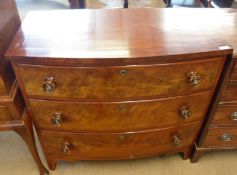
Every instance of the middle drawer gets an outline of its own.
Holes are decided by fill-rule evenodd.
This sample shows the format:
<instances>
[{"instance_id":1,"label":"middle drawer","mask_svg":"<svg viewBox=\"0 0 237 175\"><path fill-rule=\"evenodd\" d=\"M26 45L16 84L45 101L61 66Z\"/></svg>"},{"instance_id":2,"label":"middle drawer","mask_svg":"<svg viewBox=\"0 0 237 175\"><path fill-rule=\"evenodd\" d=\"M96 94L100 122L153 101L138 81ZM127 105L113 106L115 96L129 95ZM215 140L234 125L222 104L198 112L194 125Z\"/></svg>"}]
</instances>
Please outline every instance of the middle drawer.
<instances>
[{"instance_id":1,"label":"middle drawer","mask_svg":"<svg viewBox=\"0 0 237 175\"><path fill-rule=\"evenodd\" d=\"M30 100L30 103L36 123L40 128L45 129L63 131L88 132L123 131L129 131L136 130L157 128L165 126L175 125L197 121L204 117L210 100L210 91L201 92L189 95L161 99L137 101L115 102L64 102L56 101L34 100Z\"/></svg>"}]
</instances>

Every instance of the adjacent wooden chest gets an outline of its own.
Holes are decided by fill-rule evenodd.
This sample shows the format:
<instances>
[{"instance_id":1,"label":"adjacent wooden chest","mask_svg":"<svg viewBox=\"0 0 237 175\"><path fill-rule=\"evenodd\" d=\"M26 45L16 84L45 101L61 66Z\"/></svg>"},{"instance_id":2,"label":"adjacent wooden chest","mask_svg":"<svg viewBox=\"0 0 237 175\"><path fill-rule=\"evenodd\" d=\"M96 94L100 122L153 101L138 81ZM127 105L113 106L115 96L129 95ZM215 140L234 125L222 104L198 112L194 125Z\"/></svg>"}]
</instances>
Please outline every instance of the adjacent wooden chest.
<instances>
[{"instance_id":1,"label":"adjacent wooden chest","mask_svg":"<svg viewBox=\"0 0 237 175\"><path fill-rule=\"evenodd\" d=\"M210 111L208 115L208 118L205 123L202 130L201 129L200 135L196 143L195 149L192 157L191 162L197 162L205 152L215 150L223 150L236 149L237 145L237 127L236 129L237 123L237 89L236 74L237 70L236 63L236 58L226 72L228 76L219 86L219 90L218 90L216 99L210 107Z\"/></svg>"}]
</instances>

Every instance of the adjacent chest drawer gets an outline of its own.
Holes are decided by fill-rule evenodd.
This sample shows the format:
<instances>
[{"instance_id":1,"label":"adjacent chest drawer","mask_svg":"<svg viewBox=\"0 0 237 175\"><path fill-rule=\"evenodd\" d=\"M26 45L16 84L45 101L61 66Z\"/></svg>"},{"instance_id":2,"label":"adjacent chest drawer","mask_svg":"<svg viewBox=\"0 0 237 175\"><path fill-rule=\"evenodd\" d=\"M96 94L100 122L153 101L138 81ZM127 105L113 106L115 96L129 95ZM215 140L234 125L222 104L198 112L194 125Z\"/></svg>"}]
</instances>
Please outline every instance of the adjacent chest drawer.
<instances>
[{"instance_id":1,"label":"adjacent chest drawer","mask_svg":"<svg viewBox=\"0 0 237 175\"><path fill-rule=\"evenodd\" d=\"M233 102L237 101L237 83L228 83L225 88L223 92L223 94L221 100L223 102Z\"/></svg>"},{"instance_id":2,"label":"adjacent chest drawer","mask_svg":"<svg viewBox=\"0 0 237 175\"><path fill-rule=\"evenodd\" d=\"M0 106L0 122L3 121L9 121L11 118L7 109L5 106Z\"/></svg>"},{"instance_id":3,"label":"adjacent chest drawer","mask_svg":"<svg viewBox=\"0 0 237 175\"><path fill-rule=\"evenodd\" d=\"M237 104L236 106L234 105L219 105L216 110L215 116L214 116L213 120L213 124L237 124Z\"/></svg>"},{"instance_id":4,"label":"adjacent chest drawer","mask_svg":"<svg viewBox=\"0 0 237 175\"><path fill-rule=\"evenodd\" d=\"M182 126L178 128L169 128L161 130L155 130L143 132L132 133L100 133L102 134L94 133L71 133L61 132L45 131L41 131L42 137L44 140L45 147L48 154L70 158L83 159L125 159L158 154L170 150L174 150L177 148L189 146L193 144L195 138L200 126L199 122L191 124Z\"/></svg>"},{"instance_id":5,"label":"adjacent chest drawer","mask_svg":"<svg viewBox=\"0 0 237 175\"><path fill-rule=\"evenodd\" d=\"M234 69L232 74L231 77L230 81L233 82L237 82L237 64L236 63L237 61L235 61Z\"/></svg>"},{"instance_id":6,"label":"adjacent chest drawer","mask_svg":"<svg viewBox=\"0 0 237 175\"><path fill-rule=\"evenodd\" d=\"M216 127L214 128L210 128L208 131L207 135L203 144L203 146L217 147L220 146L237 146L237 128L235 127Z\"/></svg>"},{"instance_id":7,"label":"adjacent chest drawer","mask_svg":"<svg viewBox=\"0 0 237 175\"><path fill-rule=\"evenodd\" d=\"M164 99L128 102L94 102L96 103L88 102L64 102L50 101L30 100L31 107L34 115L35 120L38 126L43 129L55 130L59 131L92 132L119 131L117 132L138 130L145 129L151 129L174 125L178 125L195 121L201 120L205 115L209 101L210 92L207 91L190 95Z\"/></svg>"},{"instance_id":8,"label":"adjacent chest drawer","mask_svg":"<svg viewBox=\"0 0 237 175\"><path fill-rule=\"evenodd\" d=\"M146 97L164 95L175 95L189 92L190 91L195 91L207 89L215 85L215 83L218 77L225 59L221 58L199 61L174 63L170 64L158 65L130 66L96 67L59 67L43 66L19 65L19 70L26 92L30 96L69 98L75 98L91 100L100 99L119 99L137 97Z\"/></svg>"}]
</instances>

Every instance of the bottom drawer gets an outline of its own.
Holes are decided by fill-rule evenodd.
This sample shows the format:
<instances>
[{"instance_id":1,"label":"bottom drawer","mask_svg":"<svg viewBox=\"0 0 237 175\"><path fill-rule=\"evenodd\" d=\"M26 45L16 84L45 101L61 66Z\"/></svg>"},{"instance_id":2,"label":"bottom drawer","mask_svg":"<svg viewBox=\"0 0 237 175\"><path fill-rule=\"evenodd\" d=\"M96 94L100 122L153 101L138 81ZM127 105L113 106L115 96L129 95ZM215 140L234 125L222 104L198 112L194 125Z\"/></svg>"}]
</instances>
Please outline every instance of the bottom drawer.
<instances>
[{"instance_id":1,"label":"bottom drawer","mask_svg":"<svg viewBox=\"0 0 237 175\"><path fill-rule=\"evenodd\" d=\"M151 155L154 155L171 150L175 153L175 149L180 149L181 147L185 147L193 145L195 139L200 127L200 122L195 122L195 123L183 125L178 127L169 128L146 131L126 133L71 133L63 132L45 131L41 131L42 137L47 153L52 156L53 155L62 157L67 158L74 158L83 160L88 159L126 159L138 157L143 157Z\"/></svg>"},{"instance_id":2,"label":"bottom drawer","mask_svg":"<svg viewBox=\"0 0 237 175\"><path fill-rule=\"evenodd\" d=\"M237 146L237 127L214 127L209 129L206 137L204 141L203 146L212 147L216 147L221 146L225 147L225 146L229 147L228 146L232 147L233 146Z\"/></svg>"}]
</instances>

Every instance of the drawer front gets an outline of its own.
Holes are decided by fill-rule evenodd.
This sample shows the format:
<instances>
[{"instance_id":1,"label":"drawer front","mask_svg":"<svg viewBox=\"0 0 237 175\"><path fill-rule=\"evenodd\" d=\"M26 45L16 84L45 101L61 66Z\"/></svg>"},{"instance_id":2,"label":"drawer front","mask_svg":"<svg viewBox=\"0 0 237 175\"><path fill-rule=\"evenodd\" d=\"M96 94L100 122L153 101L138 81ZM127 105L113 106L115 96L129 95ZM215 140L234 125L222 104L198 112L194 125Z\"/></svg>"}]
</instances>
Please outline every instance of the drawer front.
<instances>
[{"instance_id":1,"label":"drawer front","mask_svg":"<svg viewBox=\"0 0 237 175\"><path fill-rule=\"evenodd\" d=\"M218 78L221 69L225 59L221 58L217 58L215 59L192 62L185 62L161 65L133 66L105 67L59 67L41 66L19 65L19 69L23 83L25 86L26 93L30 96L40 96L66 98L75 98L91 100L100 99L117 99L143 97L165 95L172 95L186 93L190 91L194 91L207 89L213 86Z\"/></svg>"},{"instance_id":2,"label":"drawer front","mask_svg":"<svg viewBox=\"0 0 237 175\"><path fill-rule=\"evenodd\" d=\"M215 115L213 120L213 124L237 124L237 106L231 105L221 105L217 107Z\"/></svg>"},{"instance_id":3,"label":"drawer front","mask_svg":"<svg viewBox=\"0 0 237 175\"><path fill-rule=\"evenodd\" d=\"M9 113L6 107L4 106L0 106L0 122L3 121L7 121L11 120L10 114Z\"/></svg>"},{"instance_id":4,"label":"drawer front","mask_svg":"<svg viewBox=\"0 0 237 175\"><path fill-rule=\"evenodd\" d=\"M53 155L60 156L68 158L87 159L122 159L138 157L146 156L161 153L169 150L173 150L177 149L181 147L191 146L194 142L198 131L200 126L200 122L198 122L187 125L184 125L179 128L169 128L161 130L156 130L144 132L128 133L68 133L64 132L42 131L41 132L44 142L46 150L49 155Z\"/></svg>"},{"instance_id":5,"label":"drawer front","mask_svg":"<svg viewBox=\"0 0 237 175\"><path fill-rule=\"evenodd\" d=\"M118 131L116 132L131 131L145 129L152 129L166 126L175 125L201 120L204 116L208 107L210 92L208 91L185 96L154 100L127 102L117 102L111 103L99 102L95 103L75 102L76 103L68 102L45 101L35 100L30 100L31 107L38 126L43 129L62 131L81 132L91 132Z\"/></svg>"},{"instance_id":6,"label":"drawer front","mask_svg":"<svg viewBox=\"0 0 237 175\"><path fill-rule=\"evenodd\" d=\"M203 144L203 146L215 147L220 146L228 146L232 147L233 146L237 146L237 127L215 127L217 128L212 128L208 131L207 135Z\"/></svg>"},{"instance_id":7,"label":"drawer front","mask_svg":"<svg viewBox=\"0 0 237 175\"><path fill-rule=\"evenodd\" d=\"M223 92L223 94L221 100L223 102L233 102L237 101L237 83L228 83L225 88Z\"/></svg>"}]
</instances>

